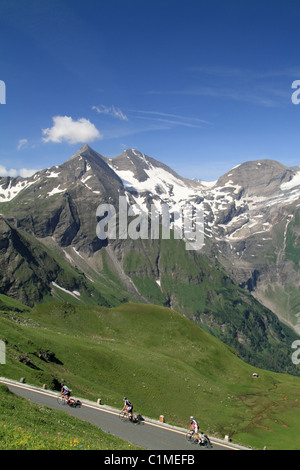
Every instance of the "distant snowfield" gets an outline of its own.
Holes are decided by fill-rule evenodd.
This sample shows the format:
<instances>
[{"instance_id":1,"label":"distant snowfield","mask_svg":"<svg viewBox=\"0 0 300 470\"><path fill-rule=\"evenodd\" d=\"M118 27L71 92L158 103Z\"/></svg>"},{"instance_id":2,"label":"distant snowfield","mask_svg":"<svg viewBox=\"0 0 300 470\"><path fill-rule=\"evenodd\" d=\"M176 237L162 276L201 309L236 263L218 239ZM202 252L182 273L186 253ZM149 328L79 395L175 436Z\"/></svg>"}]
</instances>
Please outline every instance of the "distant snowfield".
<instances>
[{"instance_id":1,"label":"distant snowfield","mask_svg":"<svg viewBox=\"0 0 300 470\"><path fill-rule=\"evenodd\" d=\"M26 180L21 180L23 181L19 181L13 186L11 180L7 188L3 188L3 184L2 187L0 184L0 202L5 202L9 201L13 199L22 191L30 186L36 182L37 181L33 181L29 182Z\"/></svg>"},{"instance_id":2,"label":"distant snowfield","mask_svg":"<svg viewBox=\"0 0 300 470\"><path fill-rule=\"evenodd\" d=\"M72 292L60 286L56 283L53 281L51 284L55 287L72 296L77 299L78 299L79 295L80 297L80 292L76 291L74 291Z\"/></svg>"},{"instance_id":3,"label":"distant snowfield","mask_svg":"<svg viewBox=\"0 0 300 470\"><path fill-rule=\"evenodd\" d=\"M284 191L287 190L291 189L297 186L300 186L300 171L298 171L290 181L282 184L280 187L280 189Z\"/></svg>"},{"instance_id":4,"label":"distant snowfield","mask_svg":"<svg viewBox=\"0 0 300 470\"><path fill-rule=\"evenodd\" d=\"M111 158L109 165L122 181L127 195L129 205L129 194L137 204L131 208L137 215L140 211L149 212L149 193L152 198L152 202L160 214L161 204L168 204L171 213L190 206L202 210L207 218L205 222L206 235L210 236L213 229L221 228L225 237L228 241L241 239L250 234L268 232L269 226L261 223L262 213L265 207L269 207L279 204L290 204L299 199L300 191L300 169L295 171L291 180L278 186L272 195L240 195L241 187L234 171L239 165L232 169L228 174L222 185L218 185L218 181L211 182L199 181L188 181L177 176L163 167L154 165L142 154L132 149L132 152L144 162L143 170L147 177L144 181L139 181L132 169L121 170L116 167ZM43 173L36 173L33 177L25 179L11 179L7 187L7 178L3 184L0 179L0 202L10 201L31 185L43 182ZM68 190L59 180L61 168L56 166L56 169L48 169L45 173L48 182L52 180L54 184L47 184L47 198ZM91 183L93 175L91 166L87 163L85 170L85 174L81 176L80 181L87 189L96 194L101 194L96 185ZM232 217L223 224L224 216L228 210L232 210ZM36 197L41 197L40 188L36 188ZM258 170L262 164L258 162L256 166Z\"/></svg>"},{"instance_id":5,"label":"distant snowfield","mask_svg":"<svg viewBox=\"0 0 300 470\"><path fill-rule=\"evenodd\" d=\"M65 189L60 189L60 185L58 185L58 187L53 188L49 193L48 191L48 196L50 197L56 194L58 194L65 191Z\"/></svg>"},{"instance_id":6,"label":"distant snowfield","mask_svg":"<svg viewBox=\"0 0 300 470\"><path fill-rule=\"evenodd\" d=\"M139 192L150 192L153 194L155 188L168 195L172 195L173 202L179 202L196 194L196 191L183 183L170 173L163 169L149 165L149 169L144 170L148 176L147 180L141 182L136 179L132 171L128 170L118 170L114 168L115 173L119 176L123 183L125 188L129 188L131 187L135 189Z\"/></svg>"}]
</instances>

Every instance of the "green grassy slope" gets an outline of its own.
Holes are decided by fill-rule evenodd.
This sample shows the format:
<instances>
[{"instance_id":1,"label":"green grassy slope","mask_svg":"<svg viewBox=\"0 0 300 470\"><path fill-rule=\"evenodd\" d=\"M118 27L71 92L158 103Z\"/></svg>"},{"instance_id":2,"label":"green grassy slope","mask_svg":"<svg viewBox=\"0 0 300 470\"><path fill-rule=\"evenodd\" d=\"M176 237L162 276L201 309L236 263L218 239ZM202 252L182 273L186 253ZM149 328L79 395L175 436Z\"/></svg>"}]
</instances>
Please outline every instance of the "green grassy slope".
<instances>
[{"instance_id":1,"label":"green grassy slope","mask_svg":"<svg viewBox=\"0 0 300 470\"><path fill-rule=\"evenodd\" d=\"M116 308L109 309L102 307L52 303L35 307L31 312L11 313L2 311L0 315L0 339L6 341L7 363L0 366L0 375L18 380L22 376L26 377L27 382L39 385L46 383L52 388L63 379L71 386L75 395L92 399L102 398L103 403L121 408L123 395L127 395L134 404L136 411L146 416L158 419L162 413L168 423L187 426L190 414L197 417L203 430L220 438L229 433L234 441L260 448L285 448L300 449L300 423L296 416L300 409L299 378L256 369L241 361L235 352L185 317L167 308L152 305L126 304ZM259 379L251 378L254 371L259 373Z\"/></svg>"},{"instance_id":2,"label":"green grassy slope","mask_svg":"<svg viewBox=\"0 0 300 470\"><path fill-rule=\"evenodd\" d=\"M278 372L287 372L295 375L299 374L288 358L291 343L299 337L295 331L279 321L277 316L257 301L251 294L234 283L225 271L216 261L215 265L207 256L193 252L187 252L181 240L168 240L142 241L130 249L130 244L124 257L124 269L133 280L139 290L151 303L169 306L188 317L225 343L235 348L241 357L247 362L260 367Z\"/></svg>"}]
</instances>

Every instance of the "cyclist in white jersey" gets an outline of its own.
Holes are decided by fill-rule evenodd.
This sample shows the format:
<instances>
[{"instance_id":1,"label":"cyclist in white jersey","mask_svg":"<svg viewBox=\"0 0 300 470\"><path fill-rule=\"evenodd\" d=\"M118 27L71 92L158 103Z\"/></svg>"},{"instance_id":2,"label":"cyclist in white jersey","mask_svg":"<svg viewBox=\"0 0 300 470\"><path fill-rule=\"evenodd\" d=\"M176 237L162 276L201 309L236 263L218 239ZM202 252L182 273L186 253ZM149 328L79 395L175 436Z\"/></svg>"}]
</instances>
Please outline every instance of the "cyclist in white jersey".
<instances>
[{"instance_id":1,"label":"cyclist in white jersey","mask_svg":"<svg viewBox=\"0 0 300 470\"><path fill-rule=\"evenodd\" d=\"M194 432L196 438L200 440L199 433L199 427L197 422L193 416L191 416L190 419L190 430Z\"/></svg>"},{"instance_id":2,"label":"cyclist in white jersey","mask_svg":"<svg viewBox=\"0 0 300 470\"><path fill-rule=\"evenodd\" d=\"M125 411L126 414L128 414L130 419L132 420L133 410L133 406L129 400L125 397L123 399L124 405L122 411Z\"/></svg>"},{"instance_id":3,"label":"cyclist in white jersey","mask_svg":"<svg viewBox=\"0 0 300 470\"><path fill-rule=\"evenodd\" d=\"M61 394L66 400L68 404L71 395L71 391L66 385L62 383L61 386Z\"/></svg>"}]
</instances>

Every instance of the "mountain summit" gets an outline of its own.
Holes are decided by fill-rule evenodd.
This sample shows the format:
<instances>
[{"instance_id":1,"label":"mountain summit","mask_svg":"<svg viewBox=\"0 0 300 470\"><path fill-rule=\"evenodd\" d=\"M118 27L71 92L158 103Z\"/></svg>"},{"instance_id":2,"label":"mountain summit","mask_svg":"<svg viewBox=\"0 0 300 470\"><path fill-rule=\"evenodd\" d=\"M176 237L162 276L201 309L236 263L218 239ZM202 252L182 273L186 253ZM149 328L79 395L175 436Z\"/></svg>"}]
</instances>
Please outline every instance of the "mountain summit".
<instances>
[{"instance_id":1,"label":"mountain summit","mask_svg":"<svg viewBox=\"0 0 300 470\"><path fill-rule=\"evenodd\" d=\"M134 178L136 178L139 182L143 182L150 178L149 172L153 171L155 169L160 169L178 179L181 180L182 178L170 168L166 165L136 150L132 149L127 149L126 151L110 160L111 164L115 171L119 172L126 171L132 172Z\"/></svg>"},{"instance_id":2,"label":"mountain summit","mask_svg":"<svg viewBox=\"0 0 300 470\"><path fill-rule=\"evenodd\" d=\"M228 185L230 181L237 186L240 186L248 196L265 196L272 195L280 190L281 185L290 182L295 174L295 170L289 168L273 160L266 159L264 160L250 161L237 166L223 176L218 181L218 186L222 186Z\"/></svg>"}]
</instances>

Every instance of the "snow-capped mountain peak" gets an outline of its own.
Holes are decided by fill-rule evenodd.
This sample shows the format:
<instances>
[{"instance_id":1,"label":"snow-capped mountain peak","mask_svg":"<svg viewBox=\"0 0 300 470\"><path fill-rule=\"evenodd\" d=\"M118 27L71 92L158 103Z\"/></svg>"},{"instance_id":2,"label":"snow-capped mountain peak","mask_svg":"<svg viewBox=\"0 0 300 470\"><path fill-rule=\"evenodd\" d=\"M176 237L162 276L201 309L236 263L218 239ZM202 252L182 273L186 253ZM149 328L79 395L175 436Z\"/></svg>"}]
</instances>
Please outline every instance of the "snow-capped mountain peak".
<instances>
[{"instance_id":1,"label":"snow-capped mountain peak","mask_svg":"<svg viewBox=\"0 0 300 470\"><path fill-rule=\"evenodd\" d=\"M298 323L300 312L298 292L300 285L299 255L300 185L300 167L289 168L272 160L260 160L241 163L212 183L183 178L166 165L134 149L128 149L114 158L105 158L85 144L82 148L64 163L38 172L29 178L0 178L0 212L17 221L17 225L40 239L50 238L60 246L71 246L78 252L91 256L103 245L96 235L96 210L100 203L119 205L119 196L125 196L128 204L136 204L140 210L149 213L152 203L159 209L162 204L167 204L172 212L189 205L202 212L204 216L204 251L221 263L236 281L249 287L260 300L283 317L288 309L292 323L300 330Z\"/></svg>"}]
</instances>

